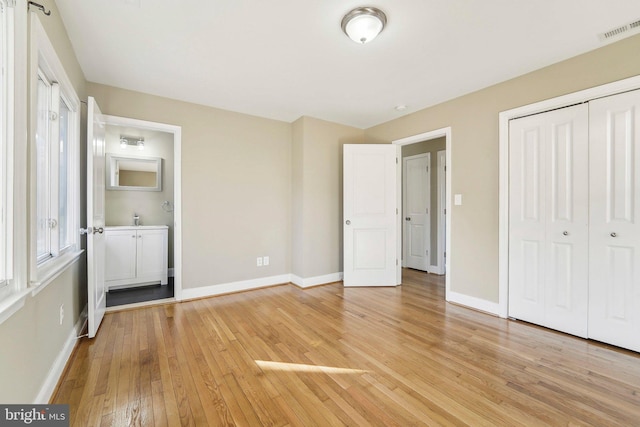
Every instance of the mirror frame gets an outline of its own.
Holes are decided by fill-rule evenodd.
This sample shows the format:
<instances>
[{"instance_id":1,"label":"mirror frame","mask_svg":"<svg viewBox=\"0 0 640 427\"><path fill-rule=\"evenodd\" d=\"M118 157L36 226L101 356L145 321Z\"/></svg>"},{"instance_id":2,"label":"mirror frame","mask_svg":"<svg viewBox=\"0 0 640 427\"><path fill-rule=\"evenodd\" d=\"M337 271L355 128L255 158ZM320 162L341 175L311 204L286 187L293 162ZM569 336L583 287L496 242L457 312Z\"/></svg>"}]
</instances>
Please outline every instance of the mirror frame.
<instances>
[{"instance_id":1,"label":"mirror frame","mask_svg":"<svg viewBox=\"0 0 640 427\"><path fill-rule=\"evenodd\" d=\"M158 157L134 156L130 156L118 154L108 153L106 155L106 190L127 191L162 191L162 158ZM156 169L156 185L153 187L131 186L127 186L113 185L113 175L117 169L115 167L117 160L136 160L151 163L155 163Z\"/></svg>"}]
</instances>

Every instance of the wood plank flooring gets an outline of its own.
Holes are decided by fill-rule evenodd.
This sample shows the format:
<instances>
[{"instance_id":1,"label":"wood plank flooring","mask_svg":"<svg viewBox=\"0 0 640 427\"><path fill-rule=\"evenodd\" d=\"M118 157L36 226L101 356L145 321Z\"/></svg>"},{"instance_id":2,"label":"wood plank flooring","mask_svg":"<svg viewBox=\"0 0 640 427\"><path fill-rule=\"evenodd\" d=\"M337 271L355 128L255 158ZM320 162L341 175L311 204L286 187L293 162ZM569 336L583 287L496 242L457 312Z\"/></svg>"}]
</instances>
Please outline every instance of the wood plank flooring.
<instances>
[{"instance_id":1,"label":"wood plank flooring","mask_svg":"<svg viewBox=\"0 0 640 427\"><path fill-rule=\"evenodd\" d=\"M72 426L368 426L457 425L486 426L587 425L606 426L640 426L640 355L520 322L502 319L444 302L443 278L407 270L400 288L344 288L338 283L304 290L286 285L219 297L107 314L96 338L79 342L51 403L70 403Z\"/></svg>"}]
</instances>

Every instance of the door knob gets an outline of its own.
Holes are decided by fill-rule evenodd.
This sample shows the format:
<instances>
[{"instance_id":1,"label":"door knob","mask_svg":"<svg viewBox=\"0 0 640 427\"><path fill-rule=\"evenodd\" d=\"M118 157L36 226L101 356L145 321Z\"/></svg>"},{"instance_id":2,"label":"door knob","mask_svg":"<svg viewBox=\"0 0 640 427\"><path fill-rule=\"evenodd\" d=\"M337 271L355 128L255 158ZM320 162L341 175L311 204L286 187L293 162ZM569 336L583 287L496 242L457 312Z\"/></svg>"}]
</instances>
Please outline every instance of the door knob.
<instances>
[{"instance_id":1,"label":"door knob","mask_svg":"<svg viewBox=\"0 0 640 427\"><path fill-rule=\"evenodd\" d=\"M103 227L99 227L97 228L93 228L93 234L100 233L98 234L103 234L104 230L104 228Z\"/></svg>"},{"instance_id":2,"label":"door knob","mask_svg":"<svg viewBox=\"0 0 640 427\"><path fill-rule=\"evenodd\" d=\"M564 231L562 234L565 236L568 236L569 234L569 232L568 231Z\"/></svg>"},{"instance_id":3,"label":"door knob","mask_svg":"<svg viewBox=\"0 0 640 427\"><path fill-rule=\"evenodd\" d=\"M411 217L406 217L405 220L407 221L411 221Z\"/></svg>"},{"instance_id":4,"label":"door knob","mask_svg":"<svg viewBox=\"0 0 640 427\"><path fill-rule=\"evenodd\" d=\"M614 232L613 232L611 233L610 234L611 237L615 237L618 235Z\"/></svg>"},{"instance_id":5,"label":"door knob","mask_svg":"<svg viewBox=\"0 0 640 427\"><path fill-rule=\"evenodd\" d=\"M346 225L350 225L351 224L350 220L346 220Z\"/></svg>"}]
</instances>

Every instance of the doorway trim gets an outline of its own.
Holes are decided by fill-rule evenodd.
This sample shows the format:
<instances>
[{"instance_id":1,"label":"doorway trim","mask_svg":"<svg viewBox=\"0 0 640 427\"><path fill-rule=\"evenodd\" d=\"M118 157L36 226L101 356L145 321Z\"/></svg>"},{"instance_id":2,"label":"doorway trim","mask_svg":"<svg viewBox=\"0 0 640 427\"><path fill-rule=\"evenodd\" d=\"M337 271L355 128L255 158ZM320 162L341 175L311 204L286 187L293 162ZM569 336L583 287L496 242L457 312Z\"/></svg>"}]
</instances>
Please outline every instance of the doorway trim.
<instances>
[{"instance_id":1,"label":"doorway trim","mask_svg":"<svg viewBox=\"0 0 640 427\"><path fill-rule=\"evenodd\" d=\"M446 183L445 195L446 203L446 212L451 212L451 180L452 162L451 158L452 138L452 131L450 126L406 137L391 142L399 147L417 143L438 138L445 137L446 163L446 173L445 171ZM445 300L456 302L452 300L450 275L451 267L451 220L445 222L445 240L446 244L444 250L447 255L445 261L444 269L445 271ZM401 234L402 228L402 220L403 216L401 199L402 189L402 179L397 179L397 192L399 200L398 204L400 212L397 216L397 228ZM442 246L440 240L440 233L438 233L438 259L444 258L444 253L440 253ZM402 251L402 239L398 239L397 259L401 259ZM402 163L398 160L399 168L399 176L402 177ZM438 214L438 231L442 227L440 216Z\"/></svg>"},{"instance_id":2,"label":"doorway trim","mask_svg":"<svg viewBox=\"0 0 640 427\"><path fill-rule=\"evenodd\" d=\"M508 257L509 253L509 121L516 118L527 116L586 102L598 98L609 96L628 91L640 89L640 75L600 85L576 92L504 111L499 113L499 261L499 276L498 315L504 318L508 317L509 261Z\"/></svg>"},{"instance_id":3,"label":"doorway trim","mask_svg":"<svg viewBox=\"0 0 640 427\"><path fill-rule=\"evenodd\" d=\"M124 126L173 134L174 162L174 234L173 244L174 248L174 299L178 301L182 300L182 231L181 198L181 126L167 124L136 119L109 115L104 115L105 124L115 126Z\"/></svg>"},{"instance_id":4,"label":"doorway trim","mask_svg":"<svg viewBox=\"0 0 640 427\"><path fill-rule=\"evenodd\" d=\"M446 150L441 150L436 152L437 158L437 170L438 182L437 189L438 223L439 225L437 229L438 247L438 255L437 265L431 267L434 268L434 273L442 275L446 273L445 264L445 244L446 240L444 231L440 225L441 224L445 224L446 229L446 214L447 210L446 195L447 195L446 188L447 179L446 178L446 168L447 162L446 158L447 152Z\"/></svg>"}]
</instances>

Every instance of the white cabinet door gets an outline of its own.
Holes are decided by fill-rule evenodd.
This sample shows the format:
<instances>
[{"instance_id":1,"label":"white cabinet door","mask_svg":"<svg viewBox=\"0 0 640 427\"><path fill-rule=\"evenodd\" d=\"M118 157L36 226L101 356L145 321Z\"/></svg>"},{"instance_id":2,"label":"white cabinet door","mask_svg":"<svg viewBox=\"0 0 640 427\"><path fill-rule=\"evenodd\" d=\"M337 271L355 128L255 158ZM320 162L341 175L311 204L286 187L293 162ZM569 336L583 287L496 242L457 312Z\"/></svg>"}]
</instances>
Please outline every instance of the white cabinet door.
<instances>
[{"instance_id":1,"label":"white cabinet door","mask_svg":"<svg viewBox=\"0 0 640 427\"><path fill-rule=\"evenodd\" d=\"M431 258L430 251L431 245L430 230L431 226L430 205L430 192L431 188L430 171L430 153L407 157L403 160L404 200L403 219L404 243L404 261L406 267L424 271L428 270Z\"/></svg>"},{"instance_id":2,"label":"white cabinet door","mask_svg":"<svg viewBox=\"0 0 640 427\"><path fill-rule=\"evenodd\" d=\"M586 203L588 196L588 111L585 104L510 121L510 181L509 198L510 202L509 275L509 316L584 337L587 337L588 275L586 267L588 256L588 208Z\"/></svg>"},{"instance_id":3,"label":"white cabinet door","mask_svg":"<svg viewBox=\"0 0 640 427\"><path fill-rule=\"evenodd\" d=\"M590 275L589 300L589 337L640 352L640 90L600 99L590 102L590 247L589 267Z\"/></svg>"},{"instance_id":4,"label":"white cabinet door","mask_svg":"<svg viewBox=\"0 0 640 427\"><path fill-rule=\"evenodd\" d=\"M398 284L399 268L396 255L397 229L397 146L382 144L360 144L352 145L346 144L344 150L344 286L394 286Z\"/></svg>"},{"instance_id":5,"label":"white cabinet door","mask_svg":"<svg viewBox=\"0 0 640 427\"><path fill-rule=\"evenodd\" d=\"M137 276L139 280L158 280L158 277L165 276L160 282L166 285L166 276L168 251L167 250L167 231L163 229L155 230L142 230L137 232Z\"/></svg>"},{"instance_id":6,"label":"white cabinet door","mask_svg":"<svg viewBox=\"0 0 640 427\"><path fill-rule=\"evenodd\" d=\"M118 229L114 230L107 229L105 232L106 236L106 260L105 281L134 279L136 276L136 231L132 229L126 229L122 230Z\"/></svg>"}]
</instances>

